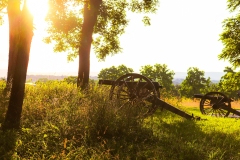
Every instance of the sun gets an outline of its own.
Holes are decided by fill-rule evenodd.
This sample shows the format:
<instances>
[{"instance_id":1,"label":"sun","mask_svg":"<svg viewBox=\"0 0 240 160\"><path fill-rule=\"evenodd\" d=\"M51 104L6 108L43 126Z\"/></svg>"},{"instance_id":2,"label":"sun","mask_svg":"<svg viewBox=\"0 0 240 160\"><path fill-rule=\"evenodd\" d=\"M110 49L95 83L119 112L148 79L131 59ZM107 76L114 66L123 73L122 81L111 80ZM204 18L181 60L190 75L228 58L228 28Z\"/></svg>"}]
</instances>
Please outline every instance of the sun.
<instances>
[{"instance_id":1,"label":"sun","mask_svg":"<svg viewBox=\"0 0 240 160\"><path fill-rule=\"evenodd\" d=\"M34 18L34 20L35 22L42 21L44 20L47 14L49 6L48 8L48 0L27 0L27 4L30 11Z\"/></svg>"},{"instance_id":2,"label":"sun","mask_svg":"<svg viewBox=\"0 0 240 160\"><path fill-rule=\"evenodd\" d=\"M31 45L31 50L28 68L29 71L34 70L39 70L39 67L42 72L47 71L47 69L40 65L43 65L38 62L40 62L44 60L44 56L47 57L49 56L46 54L42 54L42 52L47 53L52 52L52 49L47 46L46 45L42 40L47 33L46 34L47 23L45 20L45 18L47 14L49 8L48 4L48 0L27 0L27 6L31 13L33 17L33 21L34 29L33 31L34 33Z\"/></svg>"}]
</instances>

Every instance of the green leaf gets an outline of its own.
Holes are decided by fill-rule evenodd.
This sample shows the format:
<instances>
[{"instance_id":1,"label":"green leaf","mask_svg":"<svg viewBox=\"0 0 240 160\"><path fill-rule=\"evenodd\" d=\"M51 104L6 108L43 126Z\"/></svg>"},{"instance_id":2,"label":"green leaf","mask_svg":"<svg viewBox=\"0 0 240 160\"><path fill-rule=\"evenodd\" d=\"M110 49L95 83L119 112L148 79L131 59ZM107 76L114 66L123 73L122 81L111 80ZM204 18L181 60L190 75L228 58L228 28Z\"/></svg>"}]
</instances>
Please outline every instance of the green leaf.
<instances>
[{"instance_id":1,"label":"green leaf","mask_svg":"<svg viewBox=\"0 0 240 160\"><path fill-rule=\"evenodd\" d=\"M147 16L144 16L142 22L143 20L144 25L146 26L150 26L151 25L150 20L151 19Z\"/></svg>"}]
</instances>

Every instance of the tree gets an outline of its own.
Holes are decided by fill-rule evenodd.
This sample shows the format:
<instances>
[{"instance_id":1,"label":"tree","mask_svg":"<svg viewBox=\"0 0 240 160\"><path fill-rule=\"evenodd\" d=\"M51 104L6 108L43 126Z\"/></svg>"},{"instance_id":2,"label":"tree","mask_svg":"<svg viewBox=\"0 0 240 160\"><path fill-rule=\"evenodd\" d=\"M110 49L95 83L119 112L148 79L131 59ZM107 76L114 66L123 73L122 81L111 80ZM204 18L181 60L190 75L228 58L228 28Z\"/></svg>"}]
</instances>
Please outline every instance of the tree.
<instances>
[{"instance_id":1,"label":"tree","mask_svg":"<svg viewBox=\"0 0 240 160\"><path fill-rule=\"evenodd\" d=\"M3 18L5 14L6 14L4 10L5 10L7 6L8 0L1 0L0 3L0 25L4 24L3 23Z\"/></svg>"},{"instance_id":2,"label":"tree","mask_svg":"<svg viewBox=\"0 0 240 160\"><path fill-rule=\"evenodd\" d=\"M219 59L228 60L233 66L235 68L240 66L240 36L239 38L240 32L240 13L239 10L235 17L228 18L223 21L223 31L220 35L220 39L222 42L224 46L221 53L218 55ZM228 0L228 9L232 12L236 11L240 4L240 1L238 0Z\"/></svg>"},{"instance_id":3,"label":"tree","mask_svg":"<svg viewBox=\"0 0 240 160\"><path fill-rule=\"evenodd\" d=\"M73 60L78 54L79 58L78 79L77 85L83 87L89 82L90 60L90 53L92 44L95 53L99 60L104 60L107 55L113 55L119 53L122 49L120 46L119 37L123 34L128 23L127 14L129 11L134 12L147 14L156 12L158 5L158 0L142 0L138 1L134 0L129 1L123 0L88 0L84 1L70 0L49 0L49 7L50 9L47 18L46 18L50 25L48 29L49 36L45 40L46 43L50 43L54 41L55 43L54 51L59 52L63 52L68 51L68 60ZM150 19L146 16L144 16L143 20L145 24L150 24Z\"/></svg>"},{"instance_id":4,"label":"tree","mask_svg":"<svg viewBox=\"0 0 240 160\"><path fill-rule=\"evenodd\" d=\"M225 73L225 75L221 77L219 84L220 91L226 94L227 94L227 96L234 98L238 98L238 97L236 93L239 89L240 91L240 72L236 72L230 67L225 67L224 71Z\"/></svg>"},{"instance_id":5,"label":"tree","mask_svg":"<svg viewBox=\"0 0 240 160\"><path fill-rule=\"evenodd\" d=\"M63 80L63 81L68 83L71 84L77 84L77 76L67 76L69 77L65 77Z\"/></svg>"},{"instance_id":6,"label":"tree","mask_svg":"<svg viewBox=\"0 0 240 160\"><path fill-rule=\"evenodd\" d=\"M173 79L175 74L174 71L169 70L167 65L165 64L156 64L152 66L150 65L146 65L141 67L140 72L143 75L149 78L153 81L155 81L159 83L163 86L163 91L160 93L163 93L165 97L166 96L172 96L172 94L171 94L174 89ZM165 91L165 95L164 93Z\"/></svg>"},{"instance_id":7,"label":"tree","mask_svg":"<svg viewBox=\"0 0 240 160\"><path fill-rule=\"evenodd\" d=\"M8 65L7 80L7 84L3 94L5 94L10 91L12 83L12 81L14 73L14 69L16 64L17 54L16 50L14 49L18 42L17 43L18 39L17 37L18 35L18 27L16 27L17 23L18 22L20 17L19 16L21 11L20 8L20 0L9 0L6 5L3 0L2 6L5 7L3 6L7 5L7 10L9 26L9 52Z\"/></svg>"},{"instance_id":8,"label":"tree","mask_svg":"<svg viewBox=\"0 0 240 160\"><path fill-rule=\"evenodd\" d=\"M240 66L240 46L239 48L240 43L240 39L239 37L240 31L239 26L240 28L240 13L239 11L235 12L237 13L235 17L228 18L223 21L224 30L222 34L220 35L220 39L224 45L224 47L221 54L219 54L219 59L229 60L229 61L233 66L235 68ZM219 85L221 89L221 91L227 93L229 96L234 97L236 96L236 90L239 90L239 77L240 73L239 72L235 73L231 67L226 67L224 71L226 74L222 77L221 78ZM232 12L236 11L239 7L240 5L240 1L236 0L228 0L228 9Z\"/></svg>"},{"instance_id":9,"label":"tree","mask_svg":"<svg viewBox=\"0 0 240 160\"><path fill-rule=\"evenodd\" d=\"M141 74L146 76L152 80L157 82L164 87L161 90L161 97L164 98L170 98L174 96L178 96L179 95L177 85L176 87L173 83L173 79L175 74L174 71L169 70L166 64L156 64L153 66L149 65L143 66L141 67L140 72Z\"/></svg>"},{"instance_id":10,"label":"tree","mask_svg":"<svg viewBox=\"0 0 240 160\"><path fill-rule=\"evenodd\" d=\"M231 12L235 11L240 5L240 1L238 0L227 0L227 4L228 8Z\"/></svg>"},{"instance_id":11,"label":"tree","mask_svg":"<svg viewBox=\"0 0 240 160\"><path fill-rule=\"evenodd\" d=\"M204 76L205 72L204 71L200 71L197 67L190 67L187 72L187 76L186 77L183 81L180 86L180 91L181 95L186 97L188 98L193 97L194 94L202 93L206 93L206 91L205 89L209 87L211 82L210 78L209 76L207 80Z\"/></svg>"},{"instance_id":12,"label":"tree","mask_svg":"<svg viewBox=\"0 0 240 160\"><path fill-rule=\"evenodd\" d=\"M27 7L26 0L24 2L22 10L20 10L20 0L9 0L8 3L9 30L10 41L9 42L9 57L11 61L9 65L13 65L13 61L15 66L8 72L14 73L10 76L12 77L11 83L12 82L11 88L10 97L8 108L3 126L3 130L10 129L17 129L20 127L20 123L24 94L26 77L28 65L31 43L33 35L33 18L29 11ZM10 56L11 53L13 53L13 57Z\"/></svg>"},{"instance_id":13,"label":"tree","mask_svg":"<svg viewBox=\"0 0 240 160\"><path fill-rule=\"evenodd\" d=\"M117 67L113 66L109 68L102 69L98 75L98 78L101 79L111 80L115 80L121 76L125 74L134 72L132 68L128 68L124 65L120 65Z\"/></svg>"},{"instance_id":14,"label":"tree","mask_svg":"<svg viewBox=\"0 0 240 160\"><path fill-rule=\"evenodd\" d=\"M51 81L47 78L40 78L35 82L38 83L45 83L49 81Z\"/></svg>"}]
</instances>

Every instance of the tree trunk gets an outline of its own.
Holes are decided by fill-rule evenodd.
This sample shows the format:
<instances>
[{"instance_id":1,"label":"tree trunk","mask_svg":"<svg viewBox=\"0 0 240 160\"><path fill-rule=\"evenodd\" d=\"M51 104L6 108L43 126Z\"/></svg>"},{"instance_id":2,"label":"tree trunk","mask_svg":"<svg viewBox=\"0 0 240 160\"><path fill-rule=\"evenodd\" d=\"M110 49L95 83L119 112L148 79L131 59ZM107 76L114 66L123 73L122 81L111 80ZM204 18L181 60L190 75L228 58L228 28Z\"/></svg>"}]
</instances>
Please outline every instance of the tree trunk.
<instances>
[{"instance_id":1,"label":"tree trunk","mask_svg":"<svg viewBox=\"0 0 240 160\"><path fill-rule=\"evenodd\" d=\"M102 0L89 0L89 2L86 2L84 6L84 20L82 28L81 38L79 50L79 65L78 76L77 85L83 89L84 89L89 82L90 64L90 55L92 39L93 31L99 12L100 5L102 4Z\"/></svg>"},{"instance_id":2,"label":"tree trunk","mask_svg":"<svg viewBox=\"0 0 240 160\"><path fill-rule=\"evenodd\" d=\"M11 89L12 79L14 74L14 70L16 62L17 56L16 48L18 39L17 35L18 31L18 27L15 26L18 26L20 13L20 0L9 0L7 9L8 11L9 29L9 51L8 68L7 79L7 83L6 87L4 91L5 95Z\"/></svg>"},{"instance_id":3,"label":"tree trunk","mask_svg":"<svg viewBox=\"0 0 240 160\"><path fill-rule=\"evenodd\" d=\"M3 130L10 129L19 129L20 127L20 121L21 117L22 109L24 94L26 77L28 65L31 43L33 35L33 20L32 16L29 11L26 4L26 0L24 2L24 6L19 16L20 17L18 25L19 31L14 37L18 39L15 48L17 54L16 65L14 69L14 72L12 81L12 85L9 104L5 119L3 126Z\"/></svg>"}]
</instances>

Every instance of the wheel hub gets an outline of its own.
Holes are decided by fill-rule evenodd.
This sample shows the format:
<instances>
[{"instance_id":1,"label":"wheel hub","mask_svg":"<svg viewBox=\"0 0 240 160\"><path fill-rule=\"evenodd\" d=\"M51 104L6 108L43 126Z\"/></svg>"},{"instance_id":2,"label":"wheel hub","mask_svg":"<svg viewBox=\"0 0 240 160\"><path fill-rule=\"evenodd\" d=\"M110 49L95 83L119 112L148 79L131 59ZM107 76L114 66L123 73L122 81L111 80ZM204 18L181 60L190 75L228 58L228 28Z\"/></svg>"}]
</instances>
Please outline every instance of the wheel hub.
<instances>
[{"instance_id":1,"label":"wheel hub","mask_svg":"<svg viewBox=\"0 0 240 160\"><path fill-rule=\"evenodd\" d=\"M214 110L220 109L222 107L218 104L213 104L212 107Z\"/></svg>"}]
</instances>

